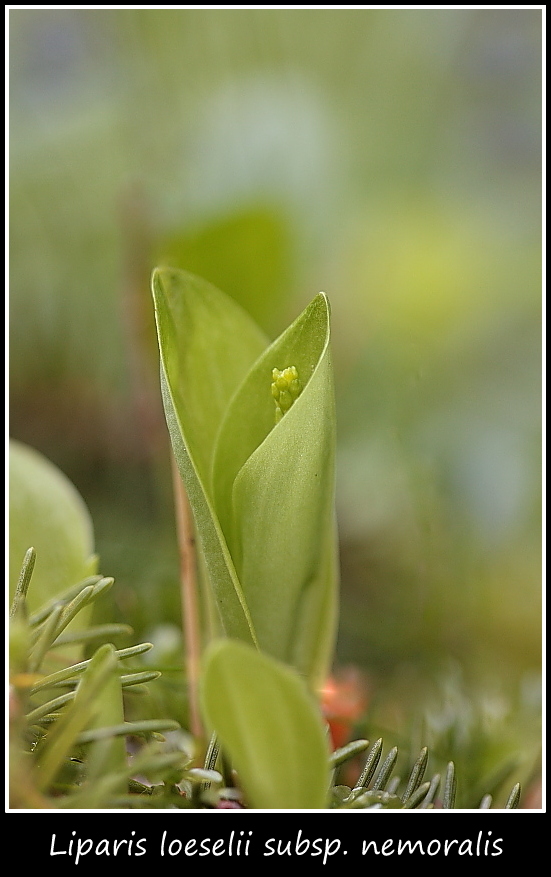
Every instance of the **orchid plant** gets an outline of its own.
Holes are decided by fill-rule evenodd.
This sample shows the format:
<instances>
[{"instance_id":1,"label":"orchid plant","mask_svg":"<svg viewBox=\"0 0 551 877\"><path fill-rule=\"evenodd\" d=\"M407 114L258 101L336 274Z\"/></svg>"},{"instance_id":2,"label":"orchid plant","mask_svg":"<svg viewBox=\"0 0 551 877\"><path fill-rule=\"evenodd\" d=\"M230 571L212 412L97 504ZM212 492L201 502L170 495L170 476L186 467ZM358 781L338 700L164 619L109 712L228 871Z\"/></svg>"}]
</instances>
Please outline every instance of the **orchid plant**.
<instances>
[{"instance_id":1,"label":"orchid plant","mask_svg":"<svg viewBox=\"0 0 551 877\"><path fill-rule=\"evenodd\" d=\"M324 681L331 661L337 617L337 576L334 513L335 416L330 348L329 303L321 292L283 334L271 345L251 319L235 302L205 281L179 270L157 269L152 279L161 363L162 395L174 452L195 519L198 536L222 628L227 637L248 643L301 672L314 689Z\"/></svg>"},{"instance_id":2,"label":"orchid plant","mask_svg":"<svg viewBox=\"0 0 551 877\"><path fill-rule=\"evenodd\" d=\"M327 297L321 292L272 344L238 304L207 282L183 271L161 268L154 272L152 284L160 352L162 395L174 453L194 517L209 587L226 641L207 653L203 685L203 710L242 773L254 777L249 755L278 746L274 729L286 715L287 739L293 724L298 723L296 738L304 751L292 758L290 775L300 778L293 806L307 806L300 796L313 785L302 781L305 758L314 775L325 776L319 765L327 763L327 744L321 718L311 696L324 683L331 663L336 626L338 581L334 496L335 412L330 346L330 315ZM308 804L319 807L328 792L323 784ZM236 727L236 715L253 737L248 743ZM219 709L221 690L232 700L227 709ZM235 664L240 673L227 673L227 666ZM289 783L285 775L285 800L289 801Z\"/></svg>"}]
</instances>

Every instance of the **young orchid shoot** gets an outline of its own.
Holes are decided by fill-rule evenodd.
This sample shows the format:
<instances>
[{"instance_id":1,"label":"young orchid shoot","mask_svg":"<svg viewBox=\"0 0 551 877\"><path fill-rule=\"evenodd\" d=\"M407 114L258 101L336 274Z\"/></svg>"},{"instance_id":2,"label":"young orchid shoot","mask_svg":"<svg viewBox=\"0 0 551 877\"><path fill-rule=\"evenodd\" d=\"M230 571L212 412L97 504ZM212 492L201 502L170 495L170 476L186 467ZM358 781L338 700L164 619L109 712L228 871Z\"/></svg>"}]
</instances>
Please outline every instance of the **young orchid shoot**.
<instances>
[{"instance_id":1,"label":"young orchid shoot","mask_svg":"<svg viewBox=\"0 0 551 877\"><path fill-rule=\"evenodd\" d=\"M160 353L162 395L174 452L194 516L199 543L224 634L250 644L300 672L313 688L319 688L330 670L336 625L338 584L334 498L335 416L330 344L330 312L326 295L319 293L291 325L271 345L248 315L231 299L210 284L186 272L165 268L155 270L152 282Z\"/></svg>"}]
</instances>

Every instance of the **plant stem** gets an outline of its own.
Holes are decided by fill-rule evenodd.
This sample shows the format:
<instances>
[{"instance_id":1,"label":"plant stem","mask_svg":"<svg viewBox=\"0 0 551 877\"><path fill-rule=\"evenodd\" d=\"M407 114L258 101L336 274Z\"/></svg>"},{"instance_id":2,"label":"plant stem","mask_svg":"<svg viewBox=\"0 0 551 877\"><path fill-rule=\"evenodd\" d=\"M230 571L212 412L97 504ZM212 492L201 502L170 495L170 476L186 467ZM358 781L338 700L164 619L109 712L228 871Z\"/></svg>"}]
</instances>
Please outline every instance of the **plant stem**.
<instances>
[{"instance_id":1,"label":"plant stem","mask_svg":"<svg viewBox=\"0 0 551 877\"><path fill-rule=\"evenodd\" d=\"M186 660L190 716L190 731L198 741L203 739L203 730L199 707L198 689L200 669L201 644L199 610L195 558L195 538L191 510L173 453L171 454L173 483L180 568L180 579L182 602L182 620L185 639Z\"/></svg>"}]
</instances>

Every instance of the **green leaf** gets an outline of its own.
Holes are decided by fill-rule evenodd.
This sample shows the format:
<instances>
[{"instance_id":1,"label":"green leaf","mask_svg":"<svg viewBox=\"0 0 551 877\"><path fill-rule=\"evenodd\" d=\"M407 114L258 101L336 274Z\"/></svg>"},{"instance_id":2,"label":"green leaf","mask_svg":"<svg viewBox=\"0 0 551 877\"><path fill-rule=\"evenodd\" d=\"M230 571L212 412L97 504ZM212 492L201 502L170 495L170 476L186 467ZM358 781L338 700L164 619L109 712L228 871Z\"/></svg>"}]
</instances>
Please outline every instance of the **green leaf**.
<instances>
[{"instance_id":1,"label":"green leaf","mask_svg":"<svg viewBox=\"0 0 551 877\"><path fill-rule=\"evenodd\" d=\"M94 573L97 567L97 558L93 553L93 530L90 515L79 493L62 472L38 452L14 440L9 440L9 591L11 599L17 590L21 564L29 548L35 549L36 561L29 571L32 575L25 598L26 607L33 612ZM63 646L63 654L70 659L79 659L82 650L80 645ZM76 623L85 626L92 611L87 606L77 620L68 624L68 631L73 632Z\"/></svg>"},{"instance_id":2,"label":"green leaf","mask_svg":"<svg viewBox=\"0 0 551 877\"><path fill-rule=\"evenodd\" d=\"M96 559L93 553L93 531L90 516L82 499L72 484L61 471L38 452L14 440L10 440L9 453L9 576L10 598L15 592L23 559L30 546L35 547L36 559L27 600L31 613L46 601L95 572Z\"/></svg>"},{"instance_id":3,"label":"green leaf","mask_svg":"<svg viewBox=\"0 0 551 877\"><path fill-rule=\"evenodd\" d=\"M206 720L218 736L222 747L236 770L250 806L257 809L323 809L327 807L329 779L329 753L327 737L318 706L300 676L292 669L242 643L225 640L214 643L206 652L201 688L202 705Z\"/></svg>"},{"instance_id":4,"label":"green leaf","mask_svg":"<svg viewBox=\"0 0 551 877\"><path fill-rule=\"evenodd\" d=\"M161 354L161 361L189 454L205 487L209 486L212 453L219 426L232 395L252 364L267 344L265 336L241 308L212 285L186 272L158 268L153 274L153 291Z\"/></svg>"},{"instance_id":5,"label":"green leaf","mask_svg":"<svg viewBox=\"0 0 551 877\"><path fill-rule=\"evenodd\" d=\"M230 549L253 622L260 647L277 658L291 664L319 685L324 679L332 651L337 608L336 593L335 535L333 517L334 495L335 416L329 341L329 307L326 297L321 293L255 363L229 406L216 444L213 477L217 512ZM295 365L304 389L285 416L275 425L274 404L270 391L273 369Z\"/></svg>"},{"instance_id":6,"label":"green leaf","mask_svg":"<svg viewBox=\"0 0 551 877\"><path fill-rule=\"evenodd\" d=\"M236 388L266 344L264 336L241 308L208 283L187 273L166 269L156 269L152 283L161 362L161 385L166 416L174 452L194 515L197 531L224 628L229 635L255 643L254 630L238 578L213 506L210 478L214 443L226 408Z\"/></svg>"}]
</instances>

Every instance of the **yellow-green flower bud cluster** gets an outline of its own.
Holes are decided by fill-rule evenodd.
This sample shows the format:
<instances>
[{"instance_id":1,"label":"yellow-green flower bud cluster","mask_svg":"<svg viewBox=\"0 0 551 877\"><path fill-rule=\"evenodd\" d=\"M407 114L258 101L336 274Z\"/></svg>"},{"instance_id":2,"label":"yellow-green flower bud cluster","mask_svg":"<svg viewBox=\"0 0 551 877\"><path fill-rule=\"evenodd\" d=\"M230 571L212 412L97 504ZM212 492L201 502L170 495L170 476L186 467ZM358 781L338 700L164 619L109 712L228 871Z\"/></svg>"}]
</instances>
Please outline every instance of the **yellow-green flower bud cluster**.
<instances>
[{"instance_id":1,"label":"yellow-green flower bud cluster","mask_svg":"<svg viewBox=\"0 0 551 877\"><path fill-rule=\"evenodd\" d=\"M275 404L275 420L276 424L281 420L283 416L291 407L302 391L302 385L299 378L298 372L295 366L291 366L281 370L274 368L272 371L272 382L271 389Z\"/></svg>"}]
</instances>

